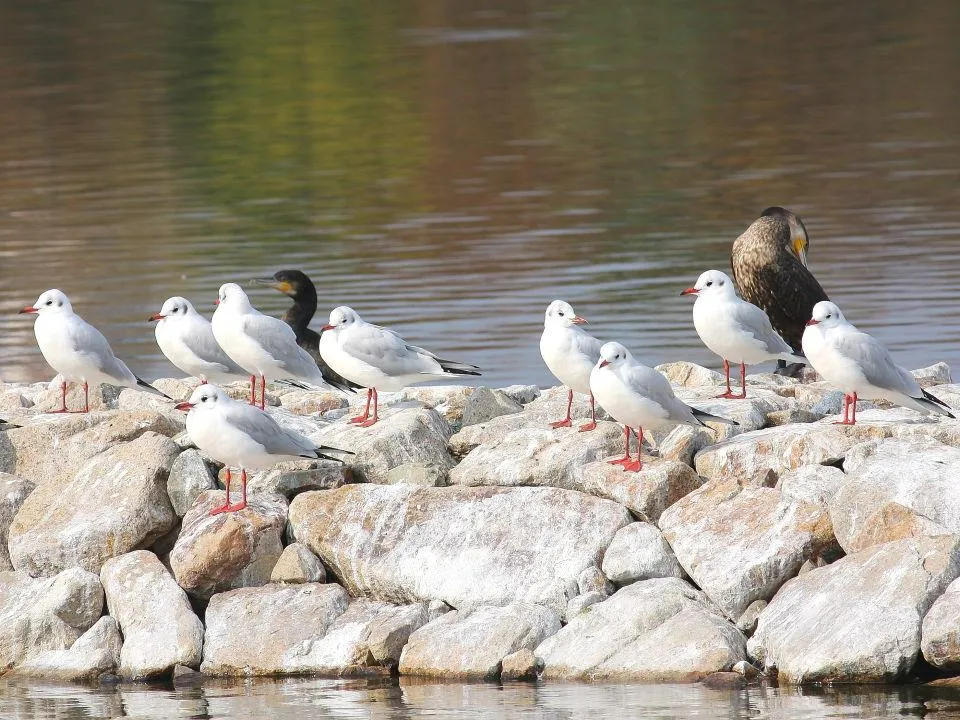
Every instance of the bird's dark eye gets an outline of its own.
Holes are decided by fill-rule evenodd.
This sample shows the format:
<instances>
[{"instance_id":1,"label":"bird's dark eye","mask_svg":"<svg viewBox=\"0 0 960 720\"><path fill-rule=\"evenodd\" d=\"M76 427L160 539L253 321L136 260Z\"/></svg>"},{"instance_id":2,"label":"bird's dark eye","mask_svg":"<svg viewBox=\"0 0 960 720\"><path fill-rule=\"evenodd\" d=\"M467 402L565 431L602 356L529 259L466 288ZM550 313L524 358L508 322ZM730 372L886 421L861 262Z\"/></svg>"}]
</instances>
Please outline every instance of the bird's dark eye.
<instances>
[{"instance_id":1,"label":"bird's dark eye","mask_svg":"<svg viewBox=\"0 0 960 720\"><path fill-rule=\"evenodd\" d=\"M46 305L48 305L48 306L53 304L52 300L48 300L47 302L46 300Z\"/></svg>"},{"instance_id":2,"label":"bird's dark eye","mask_svg":"<svg viewBox=\"0 0 960 720\"><path fill-rule=\"evenodd\" d=\"M708 281L706 284L708 287L713 285L713 281Z\"/></svg>"},{"instance_id":3,"label":"bird's dark eye","mask_svg":"<svg viewBox=\"0 0 960 720\"><path fill-rule=\"evenodd\" d=\"M207 396L202 396L201 398L201 402L206 402L208 398Z\"/></svg>"},{"instance_id":4,"label":"bird's dark eye","mask_svg":"<svg viewBox=\"0 0 960 720\"><path fill-rule=\"evenodd\" d=\"M564 316L564 312L562 311L558 311L558 315L560 316Z\"/></svg>"},{"instance_id":5,"label":"bird's dark eye","mask_svg":"<svg viewBox=\"0 0 960 720\"><path fill-rule=\"evenodd\" d=\"M828 319L832 317L832 315L827 313L826 318L828 318Z\"/></svg>"}]
</instances>

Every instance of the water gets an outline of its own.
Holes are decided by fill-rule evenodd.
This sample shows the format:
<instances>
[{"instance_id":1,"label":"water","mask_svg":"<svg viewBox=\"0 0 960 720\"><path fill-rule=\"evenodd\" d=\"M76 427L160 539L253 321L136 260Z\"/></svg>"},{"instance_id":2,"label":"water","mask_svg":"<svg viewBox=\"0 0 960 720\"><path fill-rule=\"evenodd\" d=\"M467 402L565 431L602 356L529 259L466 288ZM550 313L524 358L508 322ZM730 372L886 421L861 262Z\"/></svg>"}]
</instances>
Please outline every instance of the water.
<instances>
[{"instance_id":1,"label":"water","mask_svg":"<svg viewBox=\"0 0 960 720\"><path fill-rule=\"evenodd\" d=\"M893 689L860 687L825 690L796 690L756 687L740 690L711 690L700 685L444 684L431 681L364 681L287 679L205 684L187 688L124 686L106 690L38 684L0 686L0 718L23 720L72 720L127 717L155 720L162 718L270 718L274 720L303 720L307 718L359 718L377 720L428 717L440 720L499 720L506 717L539 720L621 720L625 718L728 720L820 720L824 718L893 718L934 716L939 720L960 719L960 693L920 687Z\"/></svg>"}]
</instances>

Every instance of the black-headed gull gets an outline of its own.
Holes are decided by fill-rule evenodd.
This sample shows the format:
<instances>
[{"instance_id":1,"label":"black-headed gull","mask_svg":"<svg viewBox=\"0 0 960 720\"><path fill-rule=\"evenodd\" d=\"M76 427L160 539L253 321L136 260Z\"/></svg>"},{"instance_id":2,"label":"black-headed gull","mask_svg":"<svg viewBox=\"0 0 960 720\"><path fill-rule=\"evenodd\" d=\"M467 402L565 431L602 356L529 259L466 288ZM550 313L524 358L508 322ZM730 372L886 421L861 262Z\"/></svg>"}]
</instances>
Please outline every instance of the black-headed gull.
<instances>
[{"instance_id":1,"label":"black-headed gull","mask_svg":"<svg viewBox=\"0 0 960 720\"><path fill-rule=\"evenodd\" d=\"M393 331L366 322L352 308L341 306L331 311L328 324L324 326L319 345L321 354L331 368L345 378L368 389L366 408L363 414L349 421L364 427L369 427L378 421L378 390L397 391L409 385L426 381L433 377L452 378L481 375L477 366L443 359L422 348L411 345ZM372 418L369 411L372 397L374 408Z\"/></svg>"},{"instance_id":2,"label":"black-headed gull","mask_svg":"<svg viewBox=\"0 0 960 720\"><path fill-rule=\"evenodd\" d=\"M244 509L247 503L247 470L264 470L282 461L301 458L341 460L325 453L338 451L352 456L352 452L316 444L304 437L283 428L266 413L254 406L233 400L217 386L205 383L195 390L188 401L177 404L176 409L188 412L186 426L189 437L201 451L226 466L225 484L227 497L224 505L210 511L211 515ZM230 505L231 466L241 468L242 498L239 504Z\"/></svg>"},{"instance_id":3,"label":"black-headed gull","mask_svg":"<svg viewBox=\"0 0 960 720\"><path fill-rule=\"evenodd\" d=\"M856 421L856 405L858 398L881 399L915 410L925 415L932 413L954 417L947 405L920 387L915 378L906 370L896 365L888 352L879 341L847 321L836 304L828 301L821 301L814 306L812 316L808 322L802 340L803 350L811 365L823 378L844 392L844 419L836 424L854 425Z\"/></svg>"},{"instance_id":4,"label":"black-headed gull","mask_svg":"<svg viewBox=\"0 0 960 720\"><path fill-rule=\"evenodd\" d=\"M709 414L687 405L676 397L666 377L656 370L637 361L626 347L616 342L607 342L601 348L599 361L591 372L590 387L599 405L625 427L625 456L610 463L622 465L625 470L636 472L642 468L641 449L644 428L653 429L684 424L701 426L710 421L736 425L735 421ZM637 439L637 460L632 460L630 454L630 428L635 428Z\"/></svg>"},{"instance_id":5,"label":"black-headed gull","mask_svg":"<svg viewBox=\"0 0 960 720\"><path fill-rule=\"evenodd\" d=\"M133 374L127 366L115 356L106 338L95 328L74 312L70 301L64 293L57 289L51 289L41 294L33 305L22 308L19 312L37 314L34 329L37 343L47 363L62 376L61 389L62 398L61 407L51 412L68 412L66 405L67 384L71 382L84 384L84 410L77 412L89 412L89 384L105 383L119 386L143 389L166 398L172 399Z\"/></svg>"},{"instance_id":6,"label":"black-headed gull","mask_svg":"<svg viewBox=\"0 0 960 720\"><path fill-rule=\"evenodd\" d=\"M550 372L568 388L568 401L566 417L550 424L555 428L572 426L571 411L574 391L591 396L591 421L581 426L580 432L596 429L595 400L590 389L590 375L599 358L602 342L578 327L588 322L575 313L571 305L563 300L553 300L545 311L544 328L540 341L541 355Z\"/></svg>"},{"instance_id":7,"label":"black-headed gull","mask_svg":"<svg viewBox=\"0 0 960 720\"><path fill-rule=\"evenodd\" d=\"M251 376L251 404L256 404L256 377L261 379L260 409L265 407L265 382L278 380L300 381L317 385L327 383L345 392L353 392L348 386L328 381L310 355L297 344L295 333L284 321L263 314L253 308L245 292L236 283L226 283L220 287L216 302L217 308L212 317L212 330L218 343L231 359Z\"/></svg>"},{"instance_id":8,"label":"black-headed gull","mask_svg":"<svg viewBox=\"0 0 960 720\"><path fill-rule=\"evenodd\" d=\"M754 304L744 301L737 296L733 282L724 272L710 269L700 275L695 285L682 291L680 295L696 295L693 311L693 318L696 331L707 348L721 357L726 377L726 392L717 397L724 398L742 399L746 397L745 373L747 364L755 364L770 360L782 360L786 362L805 363L803 356L793 352L791 347L774 330L766 313ZM736 395L732 393L730 375L730 362L740 364L741 393Z\"/></svg>"},{"instance_id":9,"label":"black-headed gull","mask_svg":"<svg viewBox=\"0 0 960 720\"><path fill-rule=\"evenodd\" d=\"M170 362L189 376L198 377L202 383L209 381L223 383L247 379L250 375L229 357L216 341L210 321L200 315L189 301L176 295L166 300L159 311L150 317L149 321L156 322L155 335L159 347Z\"/></svg>"}]
</instances>

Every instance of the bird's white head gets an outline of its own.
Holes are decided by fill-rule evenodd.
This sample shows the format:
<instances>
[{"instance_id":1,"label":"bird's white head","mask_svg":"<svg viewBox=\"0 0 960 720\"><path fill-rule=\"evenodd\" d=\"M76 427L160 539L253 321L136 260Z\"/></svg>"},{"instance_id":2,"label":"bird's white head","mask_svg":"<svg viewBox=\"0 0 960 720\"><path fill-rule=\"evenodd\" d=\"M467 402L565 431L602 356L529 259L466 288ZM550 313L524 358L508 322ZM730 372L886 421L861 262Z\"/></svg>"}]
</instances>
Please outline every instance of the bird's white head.
<instances>
[{"instance_id":1,"label":"bird's white head","mask_svg":"<svg viewBox=\"0 0 960 720\"><path fill-rule=\"evenodd\" d=\"M576 314L574 310L570 304L561 300L554 300L548 306L545 313L545 326L569 327L573 325L579 325L588 323L586 319Z\"/></svg>"},{"instance_id":2,"label":"bird's white head","mask_svg":"<svg viewBox=\"0 0 960 720\"><path fill-rule=\"evenodd\" d=\"M62 314L69 314L73 312L72 306L70 301L64 293L57 289L50 289L41 294L33 305L24 307L19 311L21 314L30 313L35 313L43 315Z\"/></svg>"},{"instance_id":3,"label":"bird's white head","mask_svg":"<svg viewBox=\"0 0 960 720\"><path fill-rule=\"evenodd\" d=\"M344 328L360 321L360 317L357 312L347 306L340 306L331 310L328 323L322 327L324 331Z\"/></svg>"},{"instance_id":4,"label":"bird's white head","mask_svg":"<svg viewBox=\"0 0 960 720\"><path fill-rule=\"evenodd\" d=\"M177 404L174 408L184 411L189 411L208 412L230 401L230 399L222 389L215 385L211 384L204 384L196 388L188 401Z\"/></svg>"},{"instance_id":5,"label":"bird's white head","mask_svg":"<svg viewBox=\"0 0 960 720\"><path fill-rule=\"evenodd\" d=\"M614 370L620 365L629 361L632 357L630 351L623 345L617 342L607 342L600 348L600 358L596 367L601 368L609 367Z\"/></svg>"},{"instance_id":6,"label":"bird's white head","mask_svg":"<svg viewBox=\"0 0 960 720\"><path fill-rule=\"evenodd\" d=\"M148 321L165 321L163 320L175 321L180 320L192 314L197 314L191 303L183 297L176 296L168 299L164 302L159 313L152 315Z\"/></svg>"},{"instance_id":7,"label":"bird's white head","mask_svg":"<svg viewBox=\"0 0 960 720\"><path fill-rule=\"evenodd\" d=\"M735 289L732 281L726 274L721 271L715 270L708 270L700 275L695 285L682 291L681 295L713 296L718 297L730 297L735 296Z\"/></svg>"},{"instance_id":8,"label":"bird's white head","mask_svg":"<svg viewBox=\"0 0 960 720\"><path fill-rule=\"evenodd\" d=\"M820 301L813 307L811 319L806 324L808 327L813 326L819 326L824 329L828 329L846 321L838 306L834 303L829 301Z\"/></svg>"},{"instance_id":9,"label":"bird's white head","mask_svg":"<svg viewBox=\"0 0 960 720\"><path fill-rule=\"evenodd\" d=\"M250 306L249 298L240 286L235 283L225 283L219 288L218 297L214 304L221 306L225 306L238 309L242 309Z\"/></svg>"}]
</instances>

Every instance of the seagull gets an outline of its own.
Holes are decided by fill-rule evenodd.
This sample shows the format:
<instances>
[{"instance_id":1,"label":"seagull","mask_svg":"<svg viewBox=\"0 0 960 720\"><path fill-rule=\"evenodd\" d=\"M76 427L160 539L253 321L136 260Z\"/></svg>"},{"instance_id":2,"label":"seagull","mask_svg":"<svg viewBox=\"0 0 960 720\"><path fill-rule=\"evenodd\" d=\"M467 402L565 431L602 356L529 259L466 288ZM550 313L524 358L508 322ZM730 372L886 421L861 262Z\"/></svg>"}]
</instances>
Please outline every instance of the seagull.
<instances>
[{"instance_id":1,"label":"seagull","mask_svg":"<svg viewBox=\"0 0 960 720\"><path fill-rule=\"evenodd\" d=\"M643 440L643 428L671 427L680 424L703 426L705 420L735 425L735 421L709 414L687 405L676 397L666 377L657 371L637 361L626 347L616 342L608 342L601 347L599 360L591 372L590 387L598 403L615 419L625 425L625 454L623 458L611 461L610 464L622 465L625 470L635 472L642 468L641 447ZM630 458L630 428L636 428L637 444L637 460Z\"/></svg>"},{"instance_id":2,"label":"seagull","mask_svg":"<svg viewBox=\"0 0 960 720\"><path fill-rule=\"evenodd\" d=\"M133 374L127 366L115 356L106 338L95 328L74 312L71 302L63 292L57 289L50 289L41 294L33 305L22 308L20 314L37 314L34 330L38 345L47 363L61 375L61 407L51 412L58 413L70 412L66 406L67 385L71 382L84 384L84 410L75 412L89 413L89 383L106 383L119 386L142 389L169 399L171 398Z\"/></svg>"},{"instance_id":3,"label":"seagull","mask_svg":"<svg viewBox=\"0 0 960 720\"><path fill-rule=\"evenodd\" d=\"M731 254L732 272L741 298L756 305L766 312L774 329L796 352L800 351L804 326L817 302L828 300L827 295L807 266L809 239L804 223L796 214L782 207L774 206L766 209L733 244ZM781 360L777 363L782 369L786 364Z\"/></svg>"},{"instance_id":4,"label":"seagull","mask_svg":"<svg viewBox=\"0 0 960 720\"><path fill-rule=\"evenodd\" d=\"M294 331L298 345L309 353L320 369L325 380L332 385L341 384L350 386L352 391L360 387L342 378L327 366L319 352L319 344L320 334L308 327L317 309L317 294L315 285L305 273L299 270L289 269L276 272L273 276L252 278L253 282L270 287L290 297L294 302L284 314L282 318Z\"/></svg>"},{"instance_id":5,"label":"seagull","mask_svg":"<svg viewBox=\"0 0 960 720\"><path fill-rule=\"evenodd\" d=\"M195 390L188 401L177 404L175 409L187 411L186 429L190 438L202 452L227 466L225 481L227 498L224 505L211 510L210 515L241 510L247 506L247 470L263 470L281 461L299 458L341 460L325 453L337 452L353 455L350 451L315 444L307 438L284 429L265 412L252 405L235 401L216 385L204 384ZM242 498L241 503L230 505L231 466L241 468Z\"/></svg>"},{"instance_id":6,"label":"seagull","mask_svg":"<svg viewBox=\"0 0 960 720\"><path fill-rule=\"evenodd\" d=\"M694 287L683 290L680 295L697 295L693 310L694 325L699 336L707 348L721 357L726 377L726 392L716 397L738 399L746 398L745 366L771 360L782 360L797 363L806 363L805 357L793 352L791 348L773 329L766 313L755 305L740 299L736 294L733 282L725 273L715 270L709 270L701 274ZM731 391L730 361L740 364L741 393L737 396Z\"/></svg>"},{"instance_id":7,"label":"seagull","mask_svg":"<svg viewBox=\"0 0 960 720\"><path fill-rule=\"evenodd\" d=\"M188 375L200 378L202 384L210 380L220 384L248 378L248 374L227 355L216 341L210 322L200 315L189 301L181 297L171 297L164 302L159 312L151 316L148 321L156 321L155 334L158 345L170 362Z\"/></svg>"},{"instance_id":8,"label":"seagull","mask_svg":"<svg viewBox=\"0 0 960 720\"><path fill-rule=\"evenodd\" d=\"M561 300L554 300L548 306L545 314L544 327L540 342L541 355L550 372L568 388L568 405L565 419L551 423L551 428L571 427L571 410L574 391L590 395L591 405L591 422L580 426L580 432L596 429L595 400L590 388L590 376L593 366L599 361L601 342L577 326L587 323L586 319L576 314L570 304Z\"/></svg>"},{"instance_id":9,"label":"seagull","mask_svg":"<svg viewBox=\"0 0 960 720\"><path fill-rule=\"evenodd\" d=\"M331 311L328 324L324 326L319 345L321 354L333 370L359 386L368 388L366 407L363 414L353 418L349 422L368 428L378 421L378 390L397 391L408 385L426 381L431 377L455 378L481 375L477 366L442 359L422 348L411 345L393 331L366 322L352 308L341 306ZM374 405L372 418L370 412L371 397Z\"/></svg>"},{"instance_id":10,"label":"seagull","mask_svg":"<svg viewBox=\"0 0 960 720\"><path fill-rule=\"evenodd\" d=\"M256 377L261 378L260 409L265 406L265 384L267 380L296 380L316 385L327 383L345 392L353 392L349 386L327 381L309 354L297 345L295 333L284 321L263 314L254 309L244 291L236 283L225 283L220 288L212 323L212 329L215 339L230 358L250 375L251 387L251 405L256 404Z\"/></svg>"},{"instance_id":11,"label":"seagull","mask_svg":"<svg viewBox=\"0 0 960 720\"><path fill-rule=\"evenodd\" d=\"M947 405L920 387L916 380L909 372L895 364L887 350L874 338L847 321L837 305L828 301L821 301L815 305L802 339L803 350L811 365L824 379L840 388L844 393L844 419L835 424L856 425L856 402L860 396L868 399L883 399L917 411L925 415L933 413L955 418Z\"/></svg>"}]
</instances>

